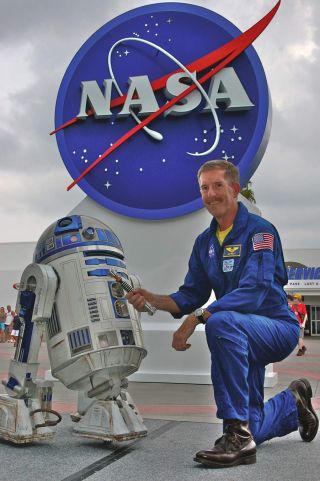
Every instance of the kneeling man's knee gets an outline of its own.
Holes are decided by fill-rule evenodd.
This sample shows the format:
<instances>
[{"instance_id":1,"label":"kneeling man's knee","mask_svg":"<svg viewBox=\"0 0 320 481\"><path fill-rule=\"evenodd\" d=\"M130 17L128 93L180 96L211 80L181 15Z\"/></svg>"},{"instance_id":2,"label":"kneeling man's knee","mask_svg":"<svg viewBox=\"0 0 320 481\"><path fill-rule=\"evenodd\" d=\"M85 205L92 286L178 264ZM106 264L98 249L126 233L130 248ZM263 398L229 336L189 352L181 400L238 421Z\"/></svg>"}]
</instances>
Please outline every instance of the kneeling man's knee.
<instances>
[{"instance_id":1,"label":"kneeling man's knee","mask_svg":"<svg viewBox=\"0 0 320 481\"><path fill-rule=\"evenodd\" d=\"M232 311L221 311L213 314L207 319L206 324L206 330L207 334L209 333L213 335L221 335L226 332L230 332L235 325L235 313Z\"/></svg>"}]
</instances>

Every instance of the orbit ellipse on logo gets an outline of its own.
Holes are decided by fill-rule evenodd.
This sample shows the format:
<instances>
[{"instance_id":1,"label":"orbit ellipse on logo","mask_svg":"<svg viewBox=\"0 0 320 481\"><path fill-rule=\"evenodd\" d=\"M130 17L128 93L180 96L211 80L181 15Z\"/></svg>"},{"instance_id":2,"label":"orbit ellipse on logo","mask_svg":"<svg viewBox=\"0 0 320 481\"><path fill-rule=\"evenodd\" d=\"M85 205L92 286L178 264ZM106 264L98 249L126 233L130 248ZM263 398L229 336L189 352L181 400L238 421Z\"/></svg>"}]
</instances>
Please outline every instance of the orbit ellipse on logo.
<instances>
[{"instance_id":1,"label":"orbit ellipse on logo","mask_svg":"<svg viewBox=\"0 0 320 481\"><path fill-rule=\"evenodd\" d=\"M79 182L80 187L95 201L115 212L132 217L150 219L172 218L192 212L203 207L195 174L204 162L216 158L225 158L239 167L242 185L246 184L259 164L268 141L271 107L266 79L261 63L254 49L250 46L234 60L209 80L200 85L198 79L211 70L212 66L201 67L201 71L187 69L191 65L201 65L197 61L241 35L240 31L226 19L216 13L199 6L179 3L160 3L131 10L104 25L87 40L72 60L62 81L57 98L55 123L58 146L63 160L71 176L75 179L121 137L193 84L193 91L123 143L106 157ZM74 118L74 123L66 128L57 128ZM160 88L156 87L158 79L164 79Z\"/></svg>"}]
</instances>

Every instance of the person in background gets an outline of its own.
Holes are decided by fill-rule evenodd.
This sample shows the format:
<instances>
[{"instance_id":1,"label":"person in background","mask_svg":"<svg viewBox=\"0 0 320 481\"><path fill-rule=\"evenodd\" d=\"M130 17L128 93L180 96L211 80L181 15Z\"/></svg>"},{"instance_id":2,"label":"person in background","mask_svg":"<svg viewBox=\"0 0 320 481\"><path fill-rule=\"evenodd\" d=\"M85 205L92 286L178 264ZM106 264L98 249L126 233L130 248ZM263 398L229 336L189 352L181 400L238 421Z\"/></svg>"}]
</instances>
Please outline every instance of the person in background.
<instances>
[{"instance_id":1,"label":"person in background","mask_svg":"<svg viewBox=\"0 0 320 481\"><path fill-rule=\"evenodd\" d=\"M5 341L7 342L11 342L11 328L13 319L15 314L12 310L10 305L7 305L7 309L5 323Z\"/></svg>"},{"instance_id":2,"label":"person in background","mask_svg":"<svg viewBox=\"0 0 320 481\"><path fill-rule=\"evenodd\" d=\"M14 343L14 347L16 347L17 342L22 323L21 322L20 318L16 313L15 315L12 322L12 327L11 336L12 340Z\"/></svg>"},{"instance_id":3,"label":"person in background","mask_svg":"<svg viewBox=\"0 0 320 481\"><path fill-rule=\"evenodd\" d=\"M297 293L292 296L293 300L291 308L295 314L299 322L300 328L300 332L299 339L297 356L303 356L307 350L304 341L304 331L306 322L308 318L307 315L307 311L306 306L303 302L302 295Z\"/></svg>"},{"instance_id":4,"label":"person in background","mask_svg":"<svg viewBox=\"0 0 320 481\"><path fill-rule=\"evenodd\" d=\"M5 325L6 315L4 307L0 307L0 343L4 343L5 341Z\"/></svg>"},{"instance_id":5,"label":"person in background","mask_svg":"<svg viewBox=\"0 0 320 481\"><path fill-rule=\"evenodd\" d=\"M289 294L287 294L287 299L288 305L291 310L294 310L292 309L293 301L293 295Z\"/></svg>"}]
</instances>

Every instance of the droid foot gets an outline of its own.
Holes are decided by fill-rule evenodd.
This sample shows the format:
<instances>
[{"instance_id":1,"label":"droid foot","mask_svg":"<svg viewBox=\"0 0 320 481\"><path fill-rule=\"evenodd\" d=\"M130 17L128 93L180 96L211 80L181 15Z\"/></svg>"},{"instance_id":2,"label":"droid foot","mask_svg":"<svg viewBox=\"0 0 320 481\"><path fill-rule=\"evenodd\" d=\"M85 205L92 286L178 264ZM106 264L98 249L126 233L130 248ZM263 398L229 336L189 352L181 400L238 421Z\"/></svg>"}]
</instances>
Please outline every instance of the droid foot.
<instances>
[{"instance_id":1,"label":"droid foot","mask_svg":"<svg viewBox=\"0 0 320 481\"><path fill-rule=\"evenodd\" d=\"M120 396L115 400L99 400L92 404L84 415L76 424L73 429L73 433L78 436L106 441L124 441L143 437L147 435L147 429L139 413L133 403L129 400L124 401Z\"/></svg>"},{"instance_id":2,"label":"droid foot","mask_svg":"<svg viewBox=\"0 0 320 481\"><path fill-rule=\"evenodd\" d=\"M58 422L48 421L46 415L39 402L34 399L30 400L30 405L28 408L23 399L15 399L5 395L0 395L0 438L16 444L29 444L34 442L47 440L52 438L55 434L55 430L52 426ZM57 415L61 418L57 412Z\"/></svg>"}]
</instances>

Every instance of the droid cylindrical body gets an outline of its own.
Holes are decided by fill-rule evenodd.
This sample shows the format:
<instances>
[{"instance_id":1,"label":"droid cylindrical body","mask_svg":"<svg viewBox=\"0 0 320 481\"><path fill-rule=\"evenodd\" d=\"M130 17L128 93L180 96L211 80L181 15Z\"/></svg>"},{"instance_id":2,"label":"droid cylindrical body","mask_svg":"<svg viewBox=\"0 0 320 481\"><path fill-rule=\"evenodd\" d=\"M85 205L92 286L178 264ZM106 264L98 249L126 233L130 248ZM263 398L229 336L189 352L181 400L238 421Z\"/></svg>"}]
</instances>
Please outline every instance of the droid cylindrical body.
<instances>
[{"instance_id":1,"label":"droid cylindrical body","mask_svg":"<svg viewBox=\"0 0 320 481\"><path fill-rule=\"evenodd\" d=\"M139 315L127 301L122 286L110 274L110 269L116 270L118 274L130 284L131 279L126 266L124 254L120 241L109 227L96 219L86 216L74 215L61 219L49 226L38 241L34 256L34 262L51 266L58 277L58 287L51 317L47 323L47 344L52 374L70 389L86 392L89 397L106 398L116 397L119 393L121 384L126 377L136 371L146 353L143 343Z\"/></svg>"}]
</instances>

